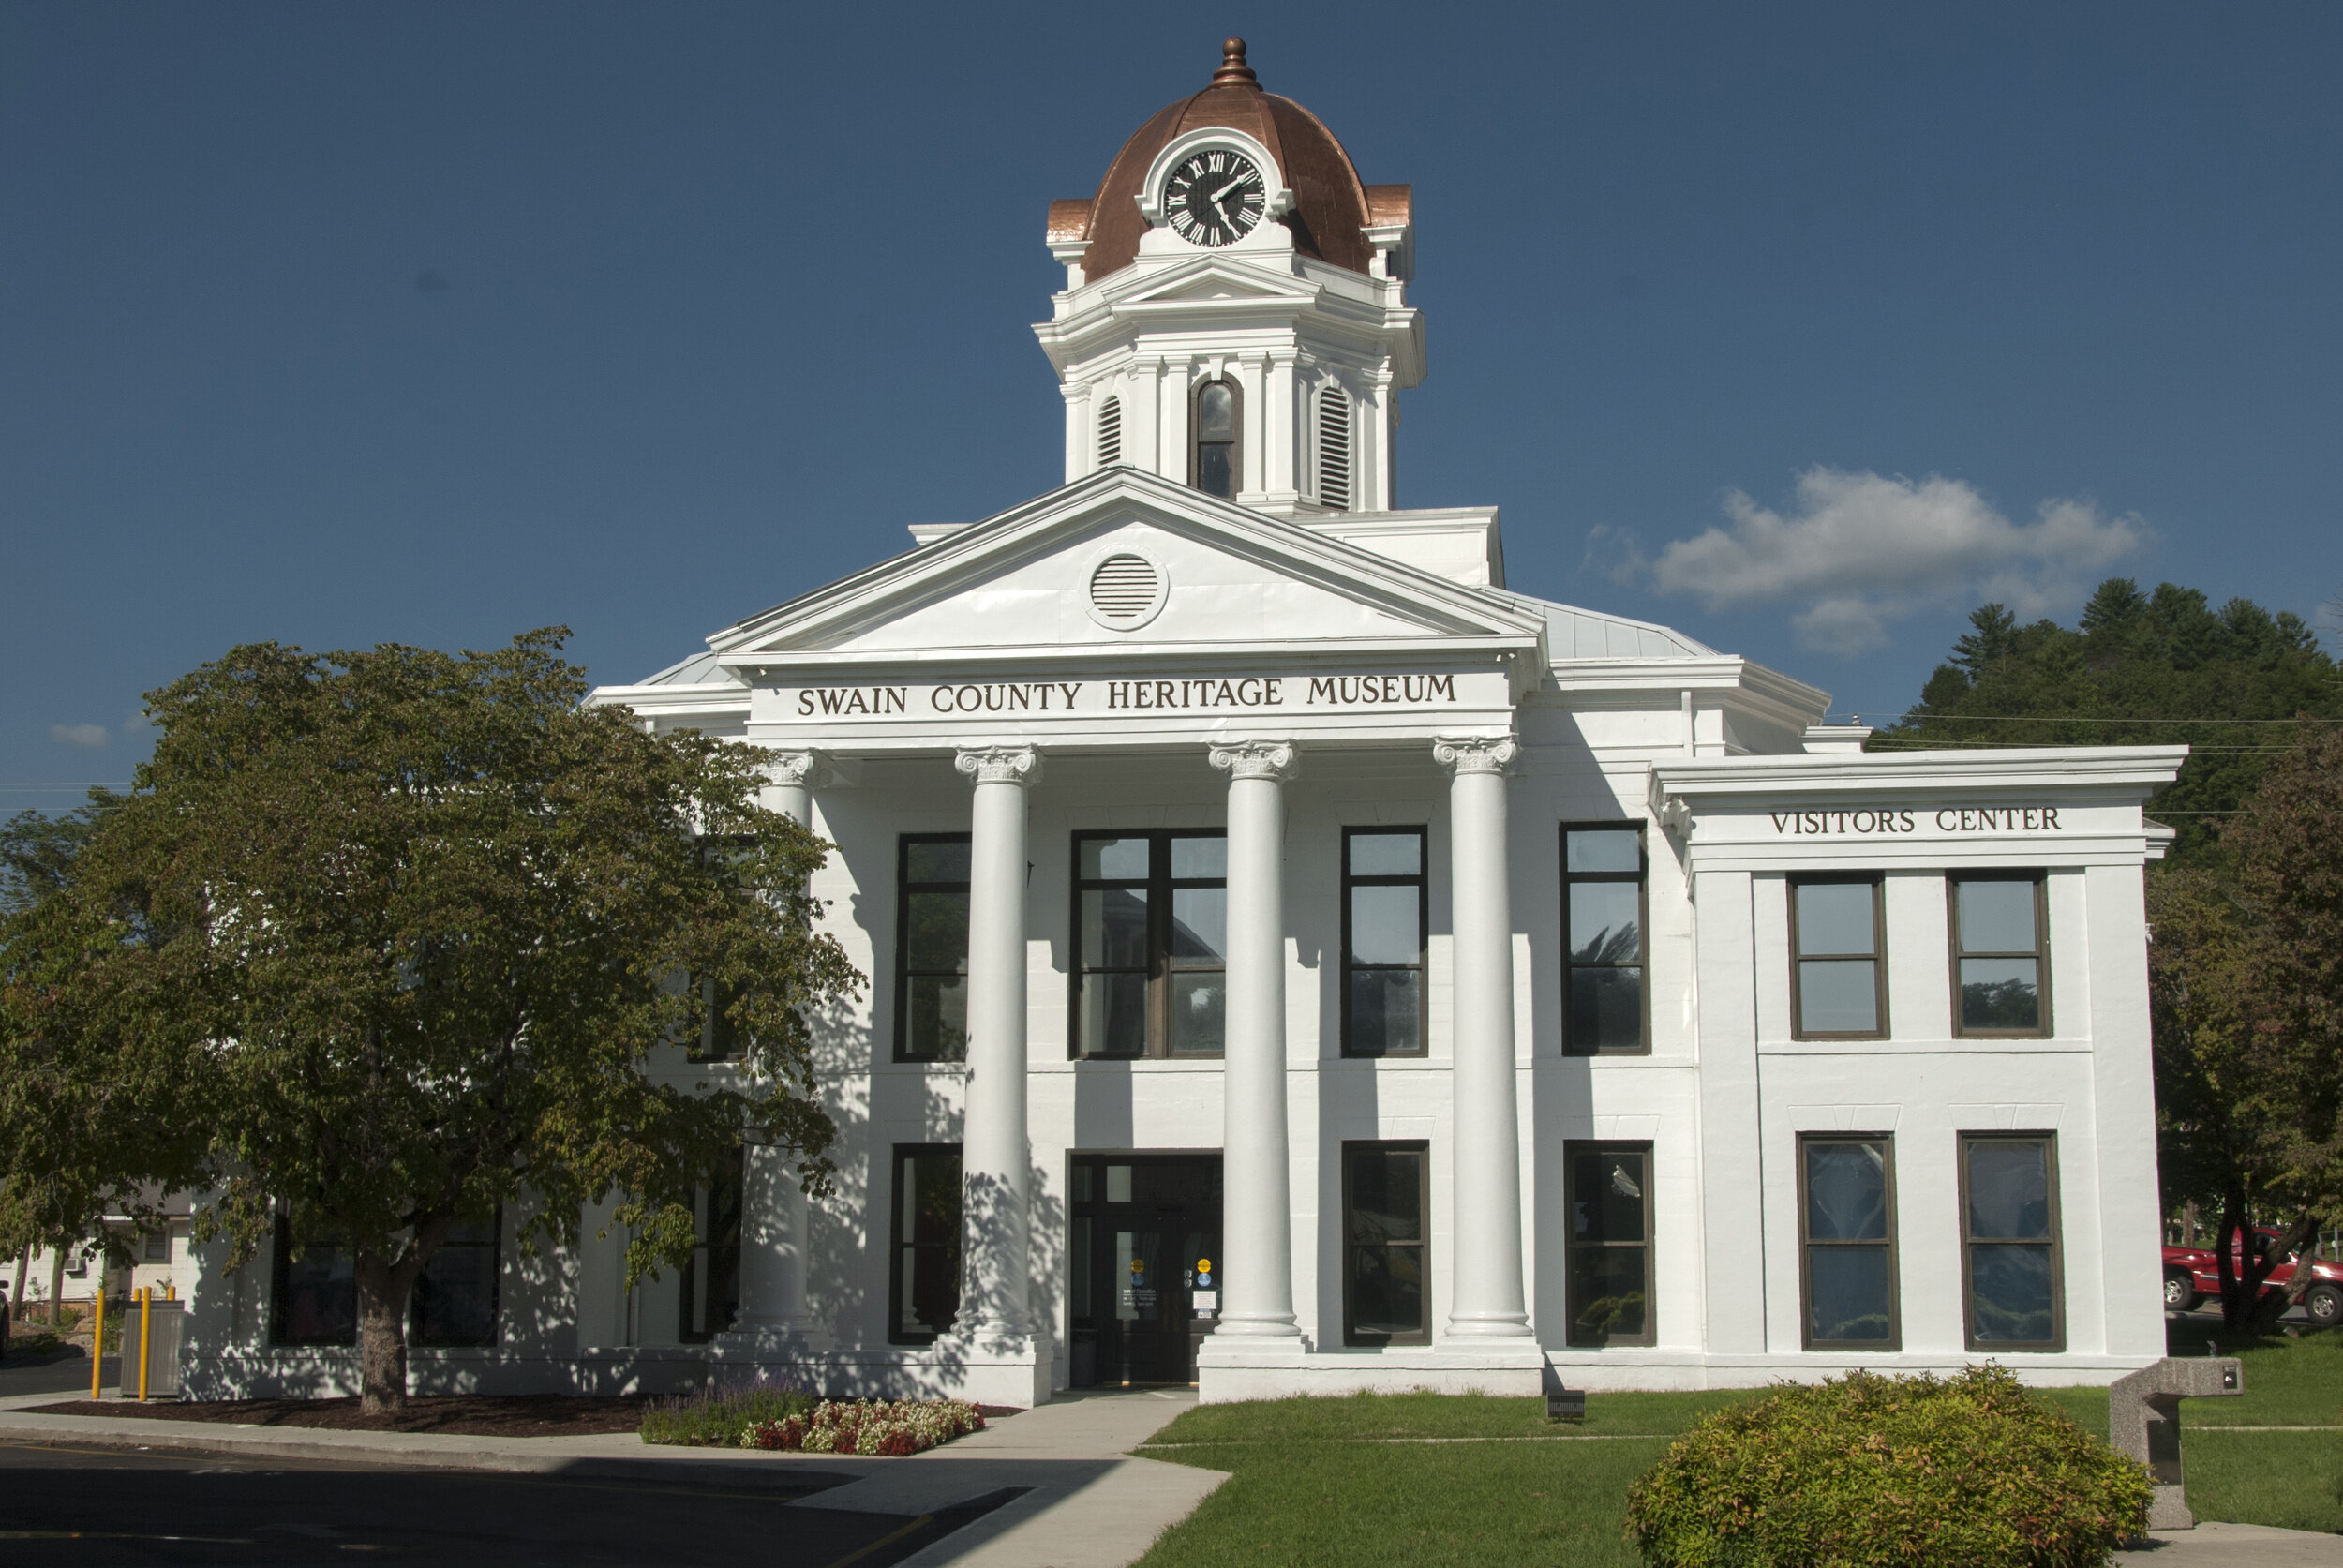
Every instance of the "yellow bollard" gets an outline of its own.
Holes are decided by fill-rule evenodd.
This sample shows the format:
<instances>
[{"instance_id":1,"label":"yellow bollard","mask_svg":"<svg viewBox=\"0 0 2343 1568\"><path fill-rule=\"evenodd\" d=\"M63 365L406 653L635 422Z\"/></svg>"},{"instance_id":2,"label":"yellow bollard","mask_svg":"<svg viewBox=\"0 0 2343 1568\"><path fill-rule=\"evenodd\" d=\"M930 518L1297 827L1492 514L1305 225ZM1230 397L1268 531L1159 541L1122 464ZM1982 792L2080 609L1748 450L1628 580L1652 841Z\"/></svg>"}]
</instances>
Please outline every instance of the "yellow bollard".
<instances>
[{"instance_id":1,"label":"yellow bollard","mask_svg":"<svg viewBox=\"0 0 2343 1568\"><path fill-rule=\"evenodd\" d=\"M139 1295L141 1305L138 1381L138 1399L143 1403L148 1397L149 1370L148 1357L153 1293L152 1287L140 1289Z\"/></svg>"},{"instance_id":2,"label":"yellow bollard","mask_svg":"<svg viewBox=\"0 0 2343 1568\"><path fill-rule=\"evenodd\" d=\"M101 1268L95 1295L93 1309L93 1331L91 1400L96 1401L102 1397L102 1344L104 1322L103 1277Z\"/></svg>"}]
</instances>

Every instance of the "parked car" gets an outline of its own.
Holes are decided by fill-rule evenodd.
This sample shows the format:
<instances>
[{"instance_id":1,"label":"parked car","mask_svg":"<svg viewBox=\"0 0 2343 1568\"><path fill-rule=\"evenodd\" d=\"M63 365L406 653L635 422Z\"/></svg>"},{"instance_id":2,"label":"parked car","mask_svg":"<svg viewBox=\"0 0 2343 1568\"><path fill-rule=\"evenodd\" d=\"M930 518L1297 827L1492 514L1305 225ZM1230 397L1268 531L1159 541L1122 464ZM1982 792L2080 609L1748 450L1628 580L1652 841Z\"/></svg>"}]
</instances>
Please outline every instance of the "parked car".
<instances>
[{"instance_id":1,"label":"parked car","mask_svg":"<svg viewBox=\"0 0 2343 1568\"><path fill-rule=\"evenodd\" d=\"M2218 1298L2220 1288L2217 1254L2213 1249L2168 1246L2164 1247L2164 1305L2168 1311L2192 1311L2206 1298ZM2330 1327L2343 1322L2343 1264L2315 1258L2309 1262L2315 1281L2304 1295L2303 1306L2313 1326ZM2291 1284L2301 1261L2298 1254L2291 1254L2277 1262L2264 1281L2263 1291L2283 1290ZM2276 1231L2257 1228L2255 1244L2258 1255L2264 1254L2280 1240Z\"/></svg>"}]
</instances>

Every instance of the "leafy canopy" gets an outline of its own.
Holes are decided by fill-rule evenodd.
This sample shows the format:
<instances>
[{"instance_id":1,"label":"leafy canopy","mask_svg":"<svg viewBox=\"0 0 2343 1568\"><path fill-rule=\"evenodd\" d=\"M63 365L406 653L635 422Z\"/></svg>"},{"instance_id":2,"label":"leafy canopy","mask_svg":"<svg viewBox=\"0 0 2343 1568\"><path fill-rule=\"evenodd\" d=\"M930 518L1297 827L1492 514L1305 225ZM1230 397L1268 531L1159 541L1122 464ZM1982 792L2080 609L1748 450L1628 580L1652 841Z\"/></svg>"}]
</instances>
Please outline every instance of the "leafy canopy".
<instances>
[{"instance_id":1,"label":"leafy canopy","mask_svg":"<svg viewBox=\"0 0 2343 1568\"><path fill-rule=\"evenodd\" d=\"M2165 583L2146 594L2129 578L2102 582L2071 630L2046 619L2022 627L1999 603L1983 605L1903 720L1873 736L1871 749L2031 745L2189 744L2193 751L2176 781L2158 794L2149 810L2167 814L2179 833L2172 859L2183 863L2215 854L2220 814L2236 809L2268 766L2296 737L2291 727L2241 721L2343 720L2343 679L2302 618L2234 597L2216 612L2201 591Z\"/></svg>"},{"instance_id":2,"label":"leafy canopy","mask_svg":"<svg viewBox=\"0 0 2343 1568\"><path fill-rule=\"evenodd\" d=\"M649 735L624 709L581 707L585 672L558 656L565 632L551 628L492 652L453 655L395 645L318 657L271 643L241 647L150 697L161 739L132 796L108 814L23 956L47 976L26 1038L81 1082L167 1085L172 1104L137 1103L150 1172L213 1186L203 1219L248 1259L286 1200L297 1245L330 1240L358 1254L363 1318L372 1275L401 1308L414 1271L453 1224L520 1204L530 1240L575 1240L581 1205L619 1196L618 1221L634 1228L629 1277L684 1257L693 1242L689 1197L744 1138L793 1147L801 1179L821 1191L833 1128L815 1099L807 1015L845 998L860 981L834 942L814 933L805 885L826 846L761 803L757 753L697 734ZM694 1065L672 1041L699 1039L711 996L741 1050L732 1065Z\"/></svg>"}]
</instances>

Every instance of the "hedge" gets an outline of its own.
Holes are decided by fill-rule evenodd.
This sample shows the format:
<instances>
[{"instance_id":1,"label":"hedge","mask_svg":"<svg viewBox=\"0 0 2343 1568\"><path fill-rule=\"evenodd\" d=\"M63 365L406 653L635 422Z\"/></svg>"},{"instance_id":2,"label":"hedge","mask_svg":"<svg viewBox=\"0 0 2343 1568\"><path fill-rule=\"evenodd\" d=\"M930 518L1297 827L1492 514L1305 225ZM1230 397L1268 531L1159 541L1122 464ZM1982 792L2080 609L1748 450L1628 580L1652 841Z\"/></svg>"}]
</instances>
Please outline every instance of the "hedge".
<instances>
[{"instance_id":1,"label":"hedge","mask_svg":"<svg viewBox=\"0 0 2343 1568\"><path fill-rule=\"evenodd\" d=\"M1990 1363L1951 1377L1887 1377L1858 1371L1818 1385L1783 1385L1768 1398L1718 1411L1695 1425L1630 1491L1626 1531L1653 1568L1854 1568L1858 1565L1960 1563L1968 1568L2097 1568L2122 1541L2142 1534L2153 1486L2145 1470L2027 1394L2012 1372Z\"/></svg>"}]
</instances>

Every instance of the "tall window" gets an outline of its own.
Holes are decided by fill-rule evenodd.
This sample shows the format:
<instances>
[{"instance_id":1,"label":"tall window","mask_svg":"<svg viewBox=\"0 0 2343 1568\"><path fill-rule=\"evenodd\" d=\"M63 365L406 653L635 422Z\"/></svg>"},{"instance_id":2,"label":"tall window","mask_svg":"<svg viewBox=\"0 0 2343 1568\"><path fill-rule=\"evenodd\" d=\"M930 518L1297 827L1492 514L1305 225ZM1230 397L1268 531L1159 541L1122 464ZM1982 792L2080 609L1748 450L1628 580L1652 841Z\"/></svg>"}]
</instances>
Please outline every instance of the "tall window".
<instances>
[{"instance_id":1,"label":"tall window","mask_svg":"<svg viewBox=\"0 0 2343 1568\"><path fill-rule=\"evenodd\" d=\"M904 835L900 841L897 910L895 1058L901 1061L958 1061L965 1059L970 856L969 834Z\"/></svg>"},{"instance_id":2,"label":"tall window","mask_svg":"<svg viewBox=\"0 0 2343 1568\"><path fill-rule=\"evenodd\" d=\"M1429 1209L1427 1148L1424 1143L1345 1143L1342 1148L1346 1236L1345 1342L1352 1345L1428 1344L1430 1313L1425 1221Z\"/></svg>"},{"instance_id":3,"label":"tall window","mask_svg":"<svg viewBox=\"0 0 2343 1568\"><path fill-rule=\"evenodd\" d=\"M2054 1135L2047 1133L1962 1134L1960 1155L1967 1348L1973 1351L2057 1351L2063 1349L2063 1286L2059 1236Z\"/></svg>"},{"instance_id":4,"label":"tall window","mask_svg":"<svg viewBox=\"0 0 2343 1568\"><path fill-rule=\"evenodd\" d=\"M1567 1199L1571 1219L1568 1268L1569 1342L1574 1345L1648 1345L1655 1342L1651 1295L1650 1144L1573 1142L1565 1146Z\"/></svg>"},{"instance_id":5,"label":"tall window","mask_svg":"<svg viewBox=\"0 0 2343 1568\"><path fill-rule=\"evenodd\" d=\"M410 1304L409 1342L418 1346L495 1346L498 1337L500 1210L485 1220L459 1221L426 1262L416 1279Z\"/></svg>"},{"instance_id":6,"label":"tall window","mask_svg":"<svg viewBox=\"0 0 2343 1568\"><path fill-rule=\"evenodd\" d=\"M271 1340L280 1346L353 1345L357 1337L353 1252L331 1236L294 1250L290 1217L280 1211L276 1220L273 1258Z\"/></svg>"},{"instance_id":7,"label":"tall window","mask_svg":"<svg viewBox=\"0 0 2343 1568\"><path fill-rule=\"evenodd\" d=\"M1807 1349L1900 1350L1891 1140L1885 1136L1804 1135L1799 1140L1799 1205L1803 1262L1804 1342Z\"/></svg>"},{"instance_id":8,"label":"tall window","mask_svg":"<svg viewBox=\"0 0 2343 1568\"><path fill-rule=\"evenodd\" d=\"M1422 1054L1425 1049L1424 964L1426 896L1425 829L1345 829L1344 832L1343 931L1344 956L1343 1039L1347 1055Z\"/></svg>"},{"instance_id":9,"label":"tall window","mask_svg":"<svg viewBox=\"0 0 2343 1568\"><path fill-rule=\"evenodd\" d=\"M742 1204L742 1166L738 1150L709 1183L696 1188L693 1201L696 1245L682 1272L680 1288L679 1337L686 1342L705 1342L733 1325L739 1308Z\"/></svg>"},{"instance_id":10,"label":"tall window","mask_svg":"<svg viewBox=\"0 0 2343 1568\"><path fill-rule=\"evenodd\" d=\"M1095 1057L1210 1056L1222 1053L1225 1028L1226 835L1216 830L1077 834L1073 923L1077 947L1071 973L1071 1055Z\"/></svg>"},{"instance_id":11,"label":"tall window","mask_svg":"<svg viewBox=\"0 0 2343 1568\"><path fill-rule=\"evenodd\" d=\"M1191 475L1194 486L1209 494L1233 500L1241 485L1241 461L1239 442L1239 400L1237 387L1225 380L1202 381L1197 388L1193 399Z\"/></svg>"},{"instance_id":12,"label":"tall window","mask_svg":"<svg viewBox=\"0 0 2343 1568\"><path fill-rule=\"evenodd\" d=\"M1328 385L1318 394L1317 455L1319 501L1329 507L1347 511L1351 500L1351 425L1350 398L1339 387Z\"/></svg>"},{"instance_id":13,"label":"tall window","mask_svg":"<svg viewBox=\"0 0 2343 1568\"><path fill-rule=\"evenodd\" d=\"M1100 406L1097 426L1097 465L1100 470L1122 462L1122 409L1119 396L1108 396Z\"/></svg>"},{"instance_id":14,"label":"tall window","mask_svg":"<svg viewBox=\"0 0 2343 1568\"><path fill-rule=\"evenodd\" d=\"M928 1343L951 1326L957 1318L961 1300L962 1156L959 1144L899 1145L894 1147L888 1337L893 1343Z\"/></svg>"},{"instance_id":15,"label":"tall window","mask_svg":"<svg viewBox=\"0 0 2343 1568\"><path fill-rule=\"evenodd\" d=\"M1963 1036L2039 1037L2051 1033L2051 1020L2045 883L2040 874L1961 875L1949 879L1957 1034Z\"/></svg>"},{"instance_id":16,"label":"tall window","mask_svg":"<svg viewBox=\"0 0 2343 1568\"><path fill-rule=\"evenodd\" d=\"M1888 1015L1880 882L1875 878L1794 881L1790 886L1792 942L1794 954L1793 1034L1799 1038L1884 1038Z\"/></svg>"},{"instance_id":17,"label":"tall window","mask_svg":"<svg viewBox=\"0 0 2343 1568\"><path fill-rule=\"evenodd\" d=\"M1566 939L1564 1050L1573 1054L1637 1053L1649 1052L1646 973L1647 864L1641 827L1610 823L1565 825L1562 829L1562 874Z\"/></svg>"},{"instance_id":18,"label":"tall window","mask_svg":"<svg viewBox=\"0 0 2343 1568\"><path fill-rule=\"evenodd\" d=\"M687 1054L692 1060L712 1062L731 1060L739 1055L744 1038L732 1010L741 995L737 987L709 975L696 978L704 1014L695 1044L687 1040ZM701 853L711 860L739 858L751 844L746 838L712 836L701 840Z\"/></svg>"}]
</instances>

